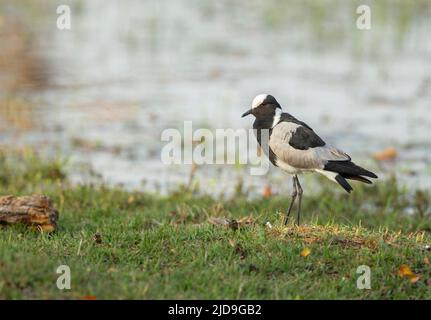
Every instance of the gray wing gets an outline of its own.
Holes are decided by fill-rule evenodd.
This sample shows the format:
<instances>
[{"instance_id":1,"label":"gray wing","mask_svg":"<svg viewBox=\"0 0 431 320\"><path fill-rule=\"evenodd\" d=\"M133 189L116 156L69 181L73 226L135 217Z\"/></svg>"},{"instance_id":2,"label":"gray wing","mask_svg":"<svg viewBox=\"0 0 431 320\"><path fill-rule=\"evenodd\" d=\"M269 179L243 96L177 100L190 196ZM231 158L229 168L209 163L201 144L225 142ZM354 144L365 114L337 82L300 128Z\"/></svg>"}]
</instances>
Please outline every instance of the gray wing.
<instances>
[{"instance_id":1,"label":"gray wing","mask_svg":"<svg viewBox=\"0 0 431 320\"><path fill-rule=\"evenodd\" d=\"M326 163L331 160L342 161L350 161L351 159L348 155L340 150L328 145L310 128L297 123L289 122L281 122L273 128L269 141L269 147L272 152L276 162L281 161L295 168L308 170L313 169L323 169Z\"/></svg>"}]
</instances>

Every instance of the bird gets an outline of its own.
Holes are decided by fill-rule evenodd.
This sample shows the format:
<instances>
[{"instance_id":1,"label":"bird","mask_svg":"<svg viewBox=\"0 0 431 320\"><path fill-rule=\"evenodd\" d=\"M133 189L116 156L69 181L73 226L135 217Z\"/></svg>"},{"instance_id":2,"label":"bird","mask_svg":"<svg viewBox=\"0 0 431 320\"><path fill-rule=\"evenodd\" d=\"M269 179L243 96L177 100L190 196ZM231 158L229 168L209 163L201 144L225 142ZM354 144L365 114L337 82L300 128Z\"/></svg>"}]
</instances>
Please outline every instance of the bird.
<instances>
[{"instance_id":1,"label":"bird","mask_svg":"<svg viewBox=\"0 0 431 320\"><path fill-rule=\"evenodd\" d=\"M355 164L348 154L328 144L308 125L288 113L283 111L281 106L271 94L259 94L253 99L251 108L242 115L243 118L252 114L255 118L253 126L258 143L272 164L292 176L293 184L293 189L291 199L283 224L287 224L295 201L298 196L297 217L296 224L300 224L301 205L303 192L298 175L307 172L319 173L340 186L349 194L353 189L347 180L354 180L369 184L373 183L369 178L378 179L377 175ZM262 134L262 130L269 130L268 134Z\"/></svg>"}]
</instances>

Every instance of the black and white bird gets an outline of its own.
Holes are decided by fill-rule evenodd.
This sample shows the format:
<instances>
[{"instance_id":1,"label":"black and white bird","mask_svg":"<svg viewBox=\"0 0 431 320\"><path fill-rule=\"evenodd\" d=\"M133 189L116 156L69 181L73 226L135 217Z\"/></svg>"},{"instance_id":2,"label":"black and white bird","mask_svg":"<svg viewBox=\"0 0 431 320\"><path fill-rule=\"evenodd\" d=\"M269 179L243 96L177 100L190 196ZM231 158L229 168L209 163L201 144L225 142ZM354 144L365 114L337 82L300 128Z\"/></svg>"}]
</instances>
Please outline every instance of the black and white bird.
<instances>
[{"instance_id":1,"label":"black and white bird","mask_svg":"<svg viewBox=\"0 0 431 320\"><path fill-rule=\"evenodd\" d=\"M353 163L349 155L342 151L325 143L307 124L297 119L288 113L282 111L281 106L273 96L266 94L260 94L253 99L251 109L244 113L242 117L252 114L256 117L252 127L256 130L256 136L259 144L267 155L272 164L293 176L293 187L292 198L285 219L285 224L287 224L292 208L297 196L298 200L297 222L299 225L302 195L303 191L299 182L298 175L305 172L316 172L339 184L349 194L353 189L346 179L355 180L369 184L373 183L365 177L378 178L375 174ZM263 130L269 130L269 135L261 134ZM268 137L267 141L262 140L264 136Z\"/></svg>"}]
</instances>

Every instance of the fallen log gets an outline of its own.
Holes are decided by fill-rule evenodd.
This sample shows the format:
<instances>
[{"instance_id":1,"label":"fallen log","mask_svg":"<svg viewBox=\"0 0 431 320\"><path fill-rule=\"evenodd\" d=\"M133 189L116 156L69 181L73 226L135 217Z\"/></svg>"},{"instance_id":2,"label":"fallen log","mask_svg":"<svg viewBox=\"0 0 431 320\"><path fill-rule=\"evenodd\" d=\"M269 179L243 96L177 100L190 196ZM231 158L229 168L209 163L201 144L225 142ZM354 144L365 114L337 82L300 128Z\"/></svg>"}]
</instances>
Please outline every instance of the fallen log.
<instances>
[{"instance_id":1,"label":"fallen log","mask_svg":"<svg viewBox=\"0 0 431 320\"><path fill-rule=\"evenodd\" d=\"M0 197L0 224L6 225L11 224L21 223L31 227L36 228L45 232L51 232L57 229L58 211L53 206L51 199L42 195L38 195L18 197L12 196L6 196Z\"/></svg>"}]
</instances>

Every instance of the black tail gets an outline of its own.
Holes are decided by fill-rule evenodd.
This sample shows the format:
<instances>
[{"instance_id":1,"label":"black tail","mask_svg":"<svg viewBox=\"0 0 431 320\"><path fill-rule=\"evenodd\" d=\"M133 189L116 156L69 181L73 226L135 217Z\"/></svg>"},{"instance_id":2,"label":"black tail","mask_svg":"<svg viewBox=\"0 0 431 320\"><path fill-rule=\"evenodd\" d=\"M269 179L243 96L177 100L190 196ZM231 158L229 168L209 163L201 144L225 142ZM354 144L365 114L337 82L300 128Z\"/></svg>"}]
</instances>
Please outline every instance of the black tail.
<instances>
[{"instance_id":1,"label":"black tail","mask_svg":"<svg viewBox=\"0 0 431 320\"><path fill-rule=\"evenodd\" d=\"M329 171L336 172L342 175L346 178L350 178L360 176L364 176L372 178L379 178L375 174L357 165L350 161L327 161L329 162L325 165L324 170Z\"/></svg>"},{"instance_id":2,"label":"black tail","mask_svg":"<svg viewBox=\"0 0 431 320\"><path fill-rule=\"evenodd\" d=\"M342 176L338 174L335 178L335 179L339 184L342 187L346 190L346 192L350 193L353 189L343 176Z\"/></svg>"},{"instance_id":3,"label":"black tail","mask_svg":"<svg viewBox=\"0 0 431 320\"><path fill-rule=\"evenodd\" d=\"M342 176L346 179L354 180L362 182L368 184L372 184L372 182L368 179L361 176L354 176L342 174Z\"/></svg>"},{"instance_id":4,"label":"black tail","mask_svg":"<svg viewBox=\"0 0 431 320\"><path fill-rule=\"evenodd\" d=\"M373 178L377 178L377 175L357 165L350 161L328 161L323 170L339 173L335 178L335 180L349 193L354 189L350 185L346 180L347 179L359 181L364 183L371 184L372 182L368 179L362 176Z\"/></svg>"}]
</instances>

